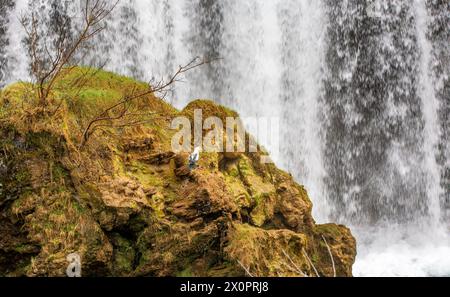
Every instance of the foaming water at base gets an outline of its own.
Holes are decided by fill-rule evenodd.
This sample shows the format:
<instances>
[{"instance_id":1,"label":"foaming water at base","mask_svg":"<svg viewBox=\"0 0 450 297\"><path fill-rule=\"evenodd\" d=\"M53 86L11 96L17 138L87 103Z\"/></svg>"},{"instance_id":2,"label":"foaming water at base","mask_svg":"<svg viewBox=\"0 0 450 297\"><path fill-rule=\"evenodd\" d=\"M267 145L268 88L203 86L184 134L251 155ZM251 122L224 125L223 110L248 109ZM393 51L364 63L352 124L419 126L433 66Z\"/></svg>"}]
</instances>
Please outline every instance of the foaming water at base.
<instances>
[{"instance_id":1,"label":"foaming water at base","mask_svg":"<svg viewBox=\"0 0 450 297\"><path fill-rule=\"evenodd\" d=\"M405 277L450 276L450 230L445 230L441 229L432 231L417 227L412 226L405 231L403 227L385 227L374 230L360 229L356 227L351 229L358 240L358 254L353 269L354 276L361 277L381 276L386 277Z\"/></svg>"}]
</instances>

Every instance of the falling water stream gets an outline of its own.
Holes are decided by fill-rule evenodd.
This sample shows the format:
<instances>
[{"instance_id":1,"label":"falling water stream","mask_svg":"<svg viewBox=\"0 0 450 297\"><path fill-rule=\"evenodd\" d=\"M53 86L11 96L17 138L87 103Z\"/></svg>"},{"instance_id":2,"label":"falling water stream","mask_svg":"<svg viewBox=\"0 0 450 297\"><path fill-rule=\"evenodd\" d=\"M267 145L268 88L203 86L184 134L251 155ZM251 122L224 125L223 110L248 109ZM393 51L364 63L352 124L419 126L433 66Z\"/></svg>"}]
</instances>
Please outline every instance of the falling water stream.
<instances>
[{"instance_id":1,"label":"falling water stream","mask_svg":"<svg viewBox=\"0 0 450 297\"><path fill-rule=\"evenodd\" d=\"M358 256L354 268L354 275L401 276L450 275L450 154L449 150L450 74L450 0L144 0L122 0L107 23L107 29L94 41L92 50L83 56L83 63L98 66L106 62L106 69L145 80L167 76L178 66L196 56L221 57L219 61L191 72L168 100L180 109L194 98L209 98L235 109L243 116L276 117L280 119L280 152L276 162L307 187L314 204L314 216L319 223L333 221L351 226L358 242ZM79 21L75 16L80 7L77 1L29 0L2 0L0 10L0 87L17 80L27 79L29 62L24 46L24 34L19 22L20 13L32 10L40 13L48 39L55 38L54 23L66 18L73 18L66 29L74 35Z\"/></svg>"}]
</instances>

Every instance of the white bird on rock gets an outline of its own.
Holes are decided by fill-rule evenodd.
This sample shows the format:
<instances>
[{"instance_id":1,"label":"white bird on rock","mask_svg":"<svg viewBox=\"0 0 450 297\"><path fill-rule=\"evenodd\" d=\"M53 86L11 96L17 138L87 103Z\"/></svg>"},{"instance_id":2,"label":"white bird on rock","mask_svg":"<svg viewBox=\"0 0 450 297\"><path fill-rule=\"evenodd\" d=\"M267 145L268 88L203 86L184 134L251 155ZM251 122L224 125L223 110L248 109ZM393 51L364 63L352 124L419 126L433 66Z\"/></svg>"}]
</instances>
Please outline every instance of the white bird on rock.
<instances>
[{"instance_id":1,"label":"white bird on rock","mask_svg":"<svg viewBox=\"0 0 450 297\"><path fill-rule=\"evenodd\" d=\"M200 147L196 147L194 150L194 152L190 155L189 160L189 169L192 170L196 168L197 164L198 160L199 161L201 149Z\"/></svg>"}]
</instances>

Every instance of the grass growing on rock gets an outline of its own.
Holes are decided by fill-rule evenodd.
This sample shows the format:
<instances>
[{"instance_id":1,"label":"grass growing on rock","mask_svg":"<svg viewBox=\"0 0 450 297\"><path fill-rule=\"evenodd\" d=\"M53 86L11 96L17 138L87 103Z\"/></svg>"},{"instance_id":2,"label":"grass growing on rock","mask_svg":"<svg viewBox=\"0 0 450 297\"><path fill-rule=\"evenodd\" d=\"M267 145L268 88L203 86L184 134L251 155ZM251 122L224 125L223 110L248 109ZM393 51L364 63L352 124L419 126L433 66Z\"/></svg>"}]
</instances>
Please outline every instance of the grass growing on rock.
<instances>
[{"instance_id":1,"label":"grass growing on rock","mask_svg":"<svg viewBox=\"0 0 450 297\"><path fill-rule=\"evenodd\" d=\"M301 269L312 275L312 267L301 252L307 250L322 275L331 275L327 248L320 239L326 237L336 258L339 275L350 275L355 253L355 243L348 229L334 225L317 226L311 215L312 204L304 188L296 183L289 174L277 169L275 165L260 163L261 153L242 152L238 154L202 153L198 169L192 171L186 170L188 154L171 152L171 139L175 132L170 129L171 120L177 116L187 116L192 122L195 109L202 109L204 118L214 115L224 121L227 117L238 117L236 112L207 100L196 100L180 111L151 94L133 103L131 109L136 120L146 120L130 127L121 122L108 122L94 133L84 147L79 146L83 130L90 119L124 96L148 88L144 83L109 72L79 67L61 76L45 107L38 105L33 85L24 82L11 85L0 91L0 212L5 215L0 218L1 231L5 240L0 240L0 275L63 276L67 265L66 255L75 252L81 255L83 276L243 276L247 273L238 262L248 267L255 276L299 276L281 251L285 250Z\"/></svg>"}]
</instances>

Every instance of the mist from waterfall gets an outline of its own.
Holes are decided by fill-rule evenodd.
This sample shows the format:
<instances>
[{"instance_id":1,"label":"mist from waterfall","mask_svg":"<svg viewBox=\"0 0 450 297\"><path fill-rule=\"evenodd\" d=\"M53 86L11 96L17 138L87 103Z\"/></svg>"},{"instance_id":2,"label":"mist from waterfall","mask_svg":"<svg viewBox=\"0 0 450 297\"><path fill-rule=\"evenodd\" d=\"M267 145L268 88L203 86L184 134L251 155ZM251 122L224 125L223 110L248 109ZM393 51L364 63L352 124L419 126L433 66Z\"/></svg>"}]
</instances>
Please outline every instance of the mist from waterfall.
<instances>
[{"instance_id":1,"label":"mist from waterfall","mask_svg":"<svg viewBox=\"0 0 450 297\"><path fill-rule=\"evenodd\" d=\"M354 275L450 275L450 161L449 142L450 120L450 0L157 0L122 0L107 23L107 27L92 44L92 50L82 57L84 64L100 66L105 63L106 69L147 81L153 78L167 77L180 65L197 56L220 57L216 62L188 73L185 80L167 100L180 109L195 98L209 98L236 110L243 116L280 118L280 154L276 162L295 177L298 182L305 185L314 204L314 217L321 223L332 221L350 226L358 241L358 254ZM0 10L0 87L28 76L28 59L25 48L25 36L19 22L20 13L32 9L45 16L46 35L49 40L55 35L51 24L59 19L75 16L80 8L77 1L29 0L6 0ZM73 18L68 29L74 35L79 21Z\"/></svg>"}]
</instances>

